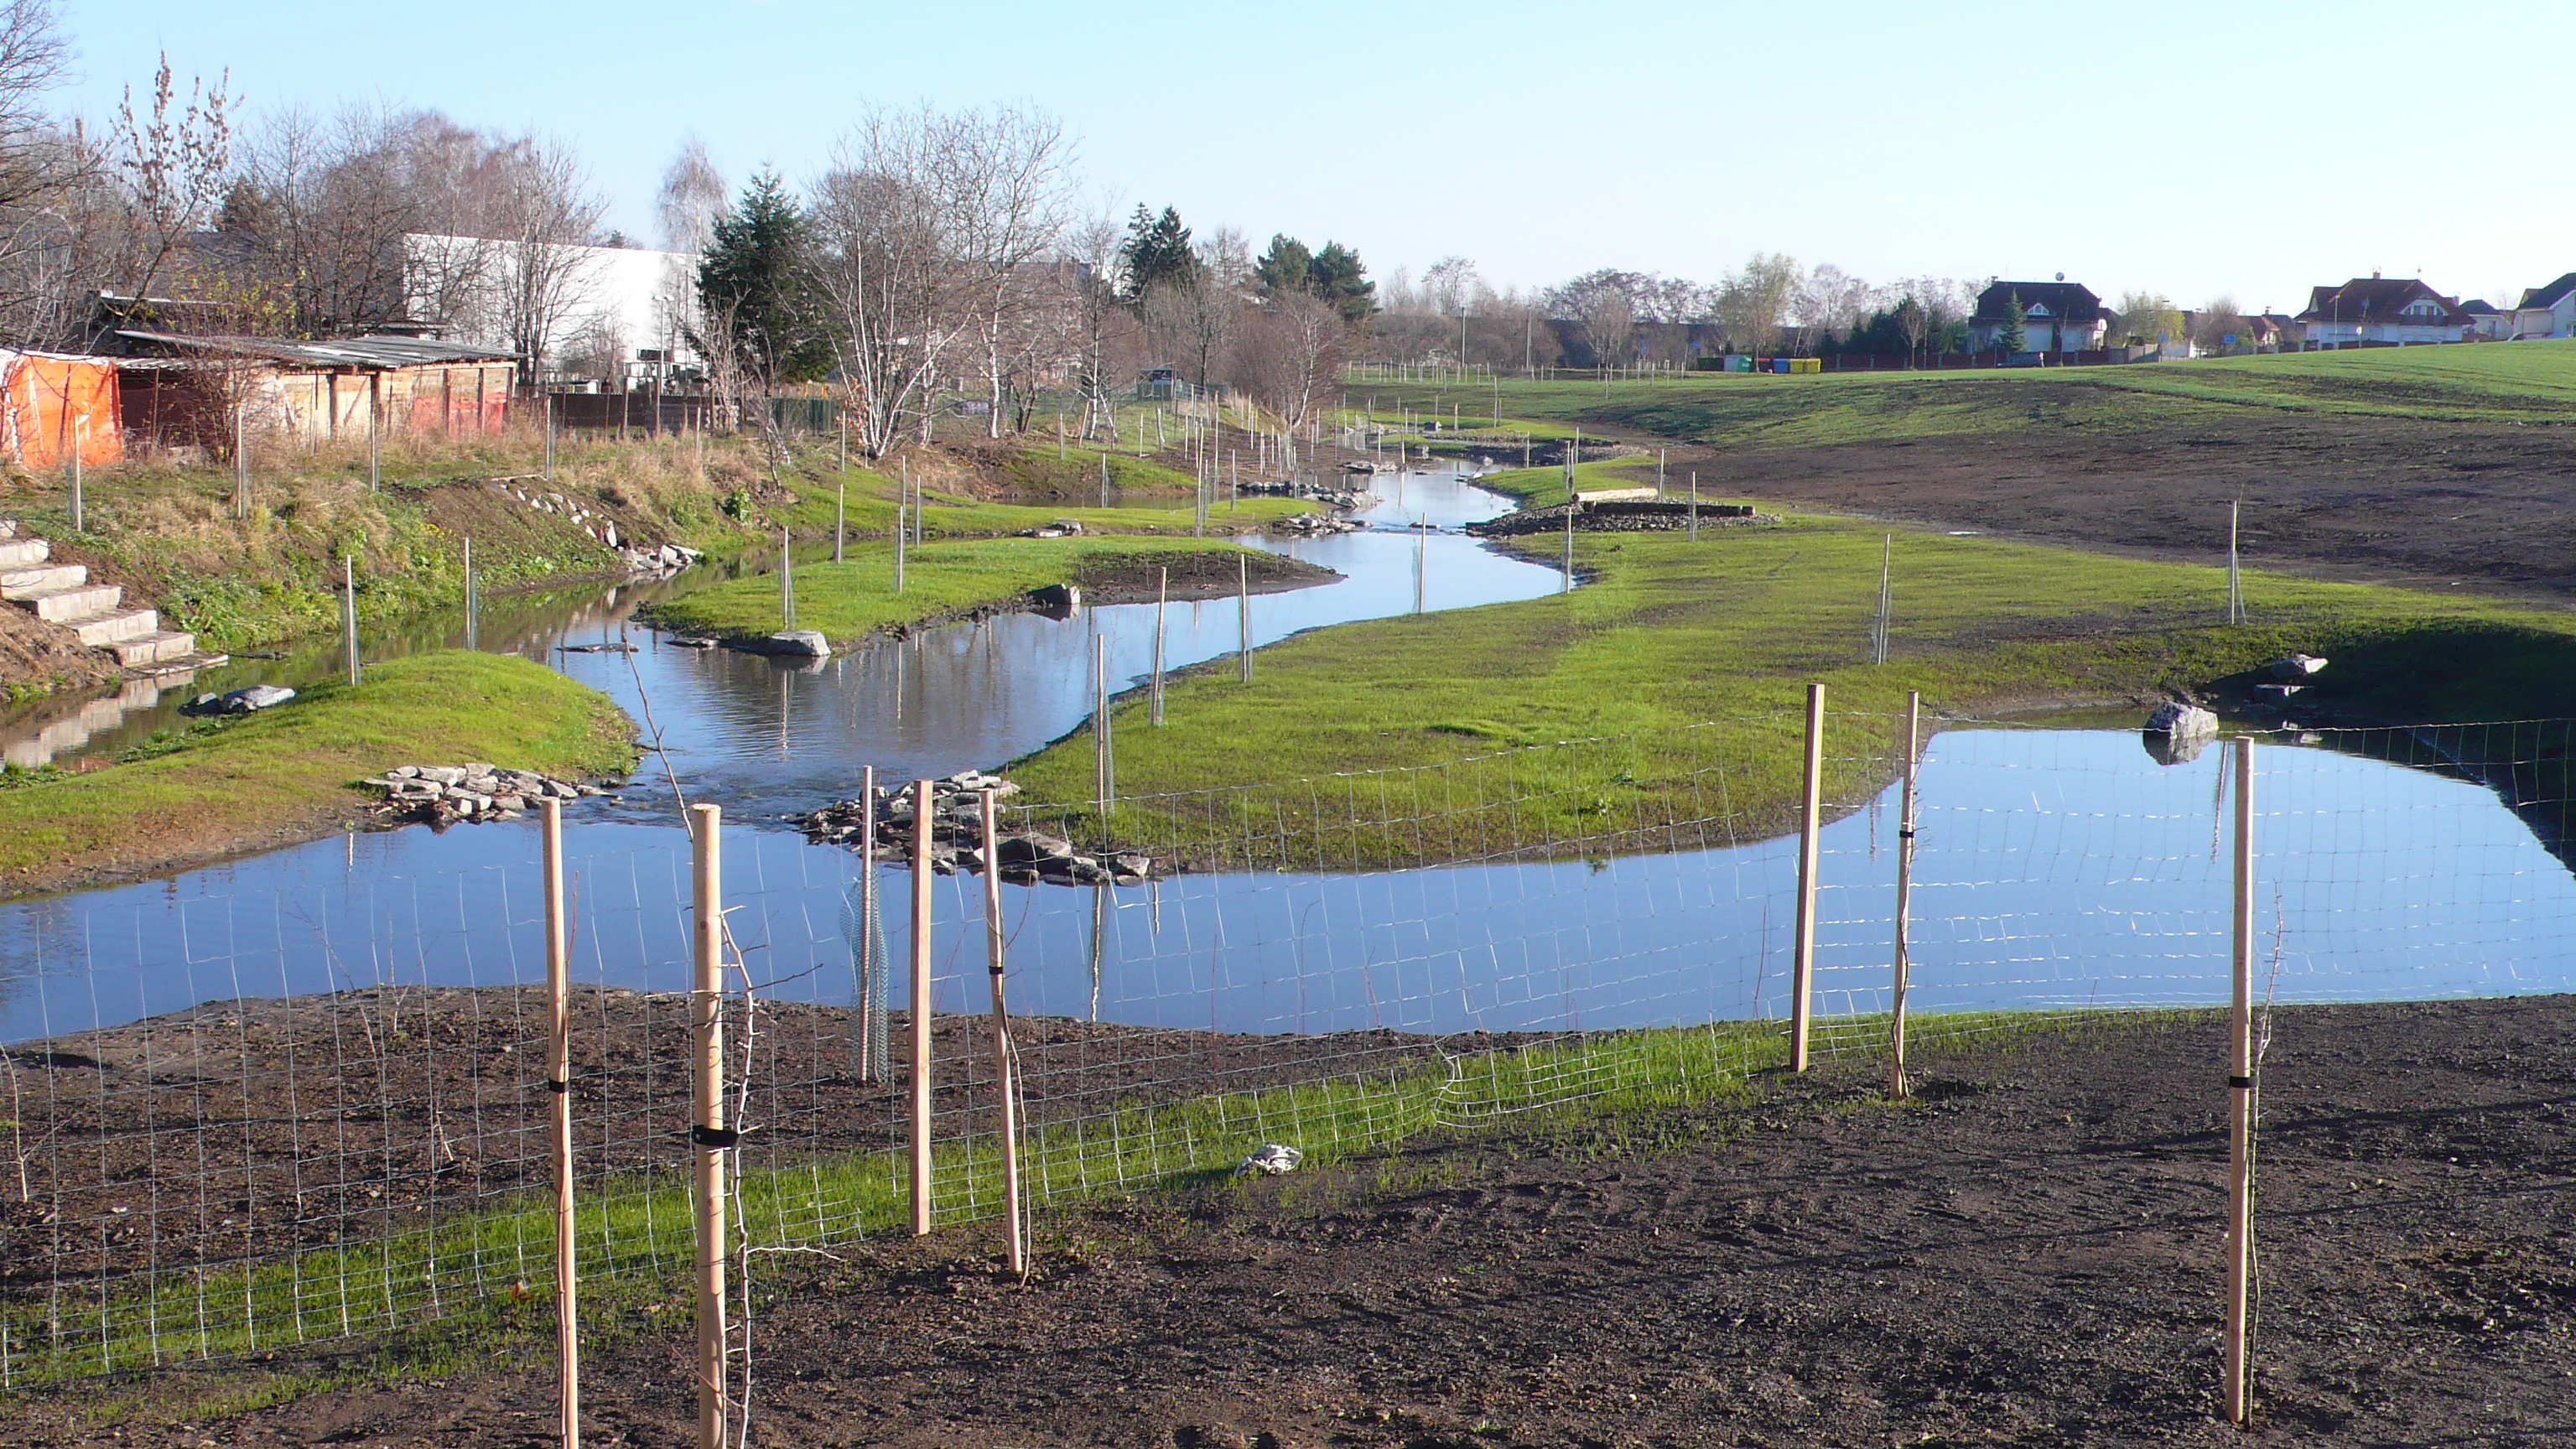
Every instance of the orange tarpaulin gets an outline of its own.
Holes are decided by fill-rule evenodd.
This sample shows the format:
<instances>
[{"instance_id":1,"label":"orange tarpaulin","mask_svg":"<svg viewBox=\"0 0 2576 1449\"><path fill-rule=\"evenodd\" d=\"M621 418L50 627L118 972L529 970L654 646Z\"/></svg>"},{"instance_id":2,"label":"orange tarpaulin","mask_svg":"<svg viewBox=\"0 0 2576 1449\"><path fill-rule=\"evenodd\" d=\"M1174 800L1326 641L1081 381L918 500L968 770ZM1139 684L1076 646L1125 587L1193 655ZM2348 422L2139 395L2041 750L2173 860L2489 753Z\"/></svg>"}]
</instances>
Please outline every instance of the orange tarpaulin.
<instances>
[{"instance_id":1,"label":"orange tarpaulin","mask_svg":"<svg viewBox=\"0 0 2576 1449\"><path fill-rule=\"evenodd\" d=\"M32 472L66 468L76 443L85 467L117 462L123 456L117 373L112 361L97 358L0 351L0 396L6 396L5 412L0 412L0 445Z\"/></svg>"}]
</instances>

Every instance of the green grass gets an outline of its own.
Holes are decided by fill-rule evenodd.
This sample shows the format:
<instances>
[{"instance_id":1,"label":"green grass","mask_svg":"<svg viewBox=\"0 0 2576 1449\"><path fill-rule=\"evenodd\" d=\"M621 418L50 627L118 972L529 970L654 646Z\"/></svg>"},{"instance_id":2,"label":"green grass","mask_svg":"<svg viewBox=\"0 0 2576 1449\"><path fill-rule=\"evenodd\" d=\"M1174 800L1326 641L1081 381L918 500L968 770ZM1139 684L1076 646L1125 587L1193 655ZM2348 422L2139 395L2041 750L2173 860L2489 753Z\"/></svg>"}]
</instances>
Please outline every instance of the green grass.
<instances>
[{"instance_id":1,"label":"green grass","mask_svg":"<svg viewBox=\"0 0 2576 1449\"><path fill-rule=\"evenodd\" d=\"M1266 567L1276 559L1217 538L1087 536L1057 539L990 539L931 543L906 553L904 592L895 591L893 545L874 541L850 547L845 564L799 564L795 572L797 627L821 631L836 644L846 644L880 631L1017 599L1042 586L1105 576L1123 567L1194 554L1244 555ZM645 615L663 627L727 638L763 638L783 628L780 584L774 573L714 585L651 607Z\"/></svg>"},{"instance_id":2,"label":"green grass","mask_svg":"<svg viewBox=\"0 0 2576 1449\"><path fill-rule=\"evenodd\" d=\"M1240 1158L1266 1141L1300 1146L1310 1176L1438 1130L1474 1131L1498 1124L1626 1141L1621 1123L1667 1109L1746 1098L1754 1078L1786 1063L1786 1041L1778 1022L1743 1021L1555 1039L1408 1067L1124 1108L1027 1132L1021 1172L1031 1208L1225 1181ZM378 1338L377 1374L415 1370L534 1341L550 1329L554 1223L550 1195L531 1194L382 1238L116 1284L63 1302L0 1305L11 1349L9 1388L21 1392L177 1360L233 1356L358 1334ZM689 1188L667 1176L636 1175L584 1186L576 1207L585 1335L593 1340L687 1319L691 1218ZM733 1211L748 1242L763 1248L819 1248L903 1230L909 1201L902 1155L893 1152L745 1164ZM996 1215L1001 1191L999 1145L989 1134L943 1141L934 1148L934 1223L952 1229ZM1966 1013L1917 1017L1909 1036L1919 1054L2099 1024L2136 1023L2147 1013ZM1819 1022L1818 1052L1871 1060L1884 1048L1883 1016ZM1379 1187L1401 1186L1381 1165Z\"/></svg>"},{"instance_id":3,"label":"green grass","mask_svg":"<svg viewBox=\"0 0 2576 1449\"><path fill-rule=\"evenodd\" d=\"M2314 696L2324 705L2414 721L2546 717L2576 713L2576 619L2448 594L2248 574L2249 625L2224 624L2224 570L1921 532L1893 533L1893 658L1883 668L1866 662L1885 527L1842 518L1791 515L1779 526L1707 529L1697 545L1676 534L1577 535L1581 587L1566 596L1349 625L1262 648L1249 687L1218 666L1174 679L1160 730L1131 699L1113 713L1121 793L1131 798L1107 834L1190 863L1245 868L1355 868L1544 851L1662 848L1699 843L1710 821L1752 836L1787 827L1796 793L1805 686L1824 683L1831 712L1827 793L1849 801L1881 783L1894 719L1914 689L1936 715L2146 699L2248 670L2296 649L2333 658ZM1094 839L1092 741L1087 729L1011 766L1031 807ZM1556 538L1517 541L1553 557Z\"/></svg>"},{"instance_id":4,"label":"green grass","mask_svg":"<svg viewBox=\"0 0 2576 1449\"><path fill-rule=\"evenodd\" d=\"M1506 417L1567 426L1587 422L1724 447L1766 448L2049 430L2132 433L2259 413L2332 414L2494 424L2565 424L2576 406L2576 340L2278 355L2085 368L1917 372L1889 371L1790 376L1689 373L1651 382L1505 381L1500 392ZM1492 414L1492 388L1372 383L1344 387L1352 402L1374 393L1381 411L1458 401L1467 413Z\"/></svg>"},{"instance_id":5,"label":"green grass","mask_svg":"<svg viewBox=\"0 0 2576 1449\"><path fill-rule=\"evenodd\" d=\"M0 891L21 895L91 876L205 858L334 823L359 799L351 784L396 764L476 761L564 776L624 774L636 758L629 721L605 695L519 656L443 651L370 665L360 686L314 686L288 704L254 715L202 721L154 737L103 770L9 775L10 788L0 788Z\"/></svg>"}]
</instances>

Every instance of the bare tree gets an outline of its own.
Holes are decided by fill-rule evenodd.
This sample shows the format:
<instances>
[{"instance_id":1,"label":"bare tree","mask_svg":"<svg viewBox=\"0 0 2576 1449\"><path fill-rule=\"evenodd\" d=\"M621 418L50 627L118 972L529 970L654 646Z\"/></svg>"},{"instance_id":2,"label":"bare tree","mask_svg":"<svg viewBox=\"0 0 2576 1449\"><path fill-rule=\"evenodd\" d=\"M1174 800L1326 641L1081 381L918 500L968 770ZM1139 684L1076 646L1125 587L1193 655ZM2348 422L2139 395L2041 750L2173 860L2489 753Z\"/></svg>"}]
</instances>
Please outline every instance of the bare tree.
<instances>
[{"instance_id":1,"label":"bare tree","mask_svg":"<svg viewBox=\"0 0 2576 1449\"><path fill-rule=\"evenodd\" d=\"M597 263L592 253L606 205L576 157L562 145L529 137L514 143L504 165L494 216L508 243L500 258L496 277L502 334L518 359L521 385L534 387L558 332L570 315L588 302L596 286Z\"/></svg>"},{"instance_id":2,"label":"bare tree","mask_svg":"<svg viewBox=\"0 0 2576 1449\"><path fill-rule=\"evenodd\" d=\"M1307 292L1276 292L1247 321L1238 358L1239 379L1256 398L1292 430L1313 418L1333 391L1341 366L1347 329L1338 311L1329 303Z\"/></svg>"},{"instance_id":3,"label":"bare tree","mask_svg":"<svg viewBox=\"0 0 2576 1449\"><path fill-rule=\"evenodd\" d=\"M2226 349L2230 336L2242 339L2247 330L2246 320L2232 294L2223 293L2206 302L2192 320L2192 342L2201 350L2215 353Z\"/></svg>"},{"instance_id":4,"label":"bare tree","mask_svg":"<svg viewBox=\"0 0 2576 1449\"><path fill-rule=\"evenodd\" d=\"M1749 257L1742 270L1726 284L1717 304L1717 316L1730 341L1747 352L1762 353L1777 347L1805 276L1797 262L1783 254L1756 253Z\"/></svg>"},{"instance_id":5,"label":"bare tree","mask_svg":"<svg viewBox=\"0 0 2576 1449\"><path fill-rule=\"evenodd\" d=\"M1828 334L1847 339L1880 304L1881 291L1829 262L1814 267L1799 290L1795 308L1799 322L1814 338Z\"/></svg>"},{"instance_id":6,"label":"bare tree","mask_svg":"<svg viewBox=\"0 0 2576 1449\"><path fill-rule=\"evenodd\" d=\"M1101 210L1083 219L1067 234L1062 253L1072 269L1061 279L1071 292L1068 306L1074 379L1085 410L1079 435L1088 441L1112 418L1110 395L1113 358L1122 355L1135 336L1135 313L1121 300L1126 290L1122 255L1123 229L1113 211Z\"/></svg>"},{"instance_id":7,"label":"bare tree","mask_svg":"<svg viewBox=\"0 0 2576 1449\"><path fill-rule=\"evenodd\" d=\"M1245 306L1241 298L1204 275L1188 283L1167 283L1148 294L1140 311L1147 330L1167 358L1192 358L1192 372L1199 386L1212 385L1217 362L1236 333L1239 315Z\"/></svg>"},{"instance_id":8,"label":"bare tree","mask_svg":"<svg viewBox=\"0 0 2576 1449\"><path fill-rule=\"evenodd\" d=\"M686 137L666 170L656 197L656 210L664 249L679 255L665 266L654 305L666 350L694 325L697 309L696 272L710 239L715 218L723 212L728 194L724 177L697 136Z\"/></svg>"},{"instance_id":9,"label":"bare tree","mask_svg":"<svg viewBox=\"0 0 2576 1449\"><path fill-rule=\"evenodd\" d=\"M133 297L149 296L190 240L211 218L230 178L236 98L228 94L228 71L210 87L193 78L184 108L173 114L178 101L173 72L165 53L157 71L147 119L136 112L131 88L127 90L110 145L112 160L124 194L118 289Z\"/></svg>"},{"instance_id":10,"label":"bare tree","mask_svg":"<svg viewBox=\"0 0 2576 1449\"><path fill-rule=\"evenodd\" d=\"M1636 291L1645 278L1639 274L1606 268L1582 275L1554 289L1546 298L1549 308L1573 321L1600 367L1622 365L1632 356L1637 315Z\"/></svg>"},{"instance_id":11,"label":"bare tree","mask_svg":"<svg viewBox=\"0 0 2576 1449\"><path fill-rule=\"evenodd\" d=\"M923 107L907 112L871 111L840 141L831 167L815 186L810 213L814 230L814 284L828 317L826 330L841 384L847 391L863 449L871 458L885 457L915 423L927 417L942 364L962 333L959 321L973 276L960 262L958 245L947 230L956 210L943 190L954 169L950 126Z\"/></svg>"},{"instance_id":12,"label":"bare tree","mask_svg":"<svg viewBox=\"0 0 2576 1449\"><path fill-rule=\"evenodd\" d=\"M1073 150L1060 121L1050 115L1004 107L988 111L971 111L934 123L946 136L941 196L952 209L946 229L971 280L982 363L989 394L988 437L1000 437L1007 403L1005 354L1033 334L1024 326L1032 310L1057 295L1051 280L1034 265L1055 248L1071 209Z\"/></svg>"}]
</instances>

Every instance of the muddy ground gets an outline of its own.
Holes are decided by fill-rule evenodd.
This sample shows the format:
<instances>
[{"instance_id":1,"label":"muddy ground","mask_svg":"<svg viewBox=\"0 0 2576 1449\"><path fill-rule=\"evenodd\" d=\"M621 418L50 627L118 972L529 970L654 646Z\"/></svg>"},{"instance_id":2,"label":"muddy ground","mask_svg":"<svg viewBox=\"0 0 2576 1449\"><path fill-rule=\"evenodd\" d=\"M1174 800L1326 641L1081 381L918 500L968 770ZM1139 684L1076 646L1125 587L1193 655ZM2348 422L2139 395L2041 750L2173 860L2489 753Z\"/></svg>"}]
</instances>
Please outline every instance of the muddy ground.
<instances>
[{"instance_id":1,"label":"muddy ground","mask_svg":"<svg viewBox=\"0 0 2576 1449\"><path fill-rule=\"evenodd\" d=\"M1329 1172L1173 1191L1046 1214L1039 1269L1025 1286L997 1272L990 1230L863 1246L818 1270L779 1269L757 1328L752 1445L1466 1446L1471 1445L2544 1445L2576 1438L2576 998L2281 1010L2264 1070L2258 1419L2252 1439L2214 1422L2225 1140L2222 1029L2207 1017L2034 1037L1923 1060L1917 1105L1879 1105L1874 1063L1831 1064L1805 1080L1771 1076L1738 1101L1614 1117L1521 1119ZM234 1365L20 1404L0 1424L7 1445L168 1443L535 1446L546 1442L554 1376L543 1366L332 1389L227 1418L178 1418L211 1394L256 1390L265 1367ZM681 1446L691 1435L684 1337L674 1331L609 1345L585 1363L586 1443Z\"/></svg>"},{"instance_id":2,"label":"muddy ground","mask_svg":"<svg viewBox=\"0 0 2576 1449\"><path fill-rule=\"evenodd\" d=\"M2247 565L2340 580L2462 587L2560 600L2576 594L2576 510L2566 503L2576 479L2576 434L2564 428L2253 412L2126 434L2055 429L1772 450L1674 451L1667 468L1696 468L1711 491L2162 559L2223 565L2231 500L2244 504L2241 546Z\"/></svg>"},{"instance_id":3,"label":"muddy ground","mask_svg":"<svg viewBox=\"0 0 2576 1449\"><path fill-rule=\"evenodd\" d=\"M0 1125L0 1300L44 1293L54 1281L268 1259L293 1249L370 1240L433 1223L551 1180L547 1011L535 988L407 988L212 1003L120 1027L0 1050L0 1088L14 1108ZM1329 1075L1349 1079L1412 1068L1440 1055L1444 1039L1383 1031L1300 1037L1151 1030L1051 1016L1014 1021L1029 1124ZM766 1004L749 1032L737 997L726 1021L732 1074L750 1086L734 1125L754 1128L744 1163L759 1168L899 1147L907 1142L908 1014L889 1012L888 1059L865 1070L846 1008ZM572 994L570 1054L576 1169L581 1179L688 1168L692 1091L686 995L581 988ZM933 1020L934 1107L939 1138L995 1130L991 1029L985 1017L947 1014Z\"/></svg>"}]
</instances>

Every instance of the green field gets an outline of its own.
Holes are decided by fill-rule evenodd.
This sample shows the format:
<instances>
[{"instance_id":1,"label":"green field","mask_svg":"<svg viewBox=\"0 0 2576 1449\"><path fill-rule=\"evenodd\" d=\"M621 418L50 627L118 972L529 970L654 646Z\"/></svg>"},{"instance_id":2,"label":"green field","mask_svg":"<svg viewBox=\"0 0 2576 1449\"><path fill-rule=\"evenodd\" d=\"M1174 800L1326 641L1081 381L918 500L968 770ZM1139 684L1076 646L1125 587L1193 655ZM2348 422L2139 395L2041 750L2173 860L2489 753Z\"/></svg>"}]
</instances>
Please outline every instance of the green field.
<instances>
[{"instance_id":1,"label":"green field","mask_svg":"<svg viewBox=\"0 0 2576 1449\"><path fill-rule=\"evenodd\" d=\"M1652 381L1503 381L1503 425L1563 428L1580 422L1716 446L1766 448L2057 429L2123 433L2252 411L2514 424L2564 424L2576 413L2576 340L2361 350L2063 369L1832 373L1806 376L1690 372ZM1372 382L1342 388L1352 406L1373 395L1381 412L1460 405L1465 422L1492 417L1494 388Z\"/></svg>"},{"instance_id":2,"label":"green field","mask_svg":"<svg viewBox=\"0 0 2576 1449\"><path fill-rule=\"evenodd\" d=\"M444 651L370 665L361 684L310 687L288 704L254 715L204 720L154 736L105 768L75 773L50 770L0 773L0 895L28 894L99 876L194 862L334 826L361 798L353 782L399 764L489 763L565 777L624 775L637 759L629 721L605 695L518 656Z\"/></svg>"},{"instance_id":3,"label":"green field","mask_svg":"<svg viewBox=\"0 0 2576 1449\"><path fill-rule=\"evenodd\" d=\"M2576 712L2576 619L2456 595L2248 574L2249 625L2225 624L2223 569L2103 557L2075 550L1913 531L1893 532L1893 653L1885 667L1867 662L1885 527L1842 518L1790 514L1780 525L1707 529L1696 545L1675 534L1577 535L1581 587L1566 596L1349 625L1261 649L1253 684L1237 683L1230 664L1198 669L1172 684L1164 729L1134 700L1113 714L1121 795L1177 797L1126 803L1106 833L1197 863L1348 868L1515 853L1591 840L1605 849L1655 848L1677 821L1723 819L1754 833L1786 827L1797 788L1797 734L1807 684L1825 683L1830 710L1828 792L1844 799L1881 783L1893 724L1911 689L1938 715L2143 700L2251 669L2296 649L2334 659L2316 694L2327 707L2411 720L2528 718ZM1011 767L1033 805L1094 836L1092 741L1087 729ZM1560 545L1544 536L1518 541L1545 557Z\"/></svg>"},{"instance_id":4,"label":"green field","mask_svg":"<svg viewBox=\"0 0 2576 1449\"><path fill-rule=\"evenodd\" d=\"M1089 536L1072 538L935 541L907 552L903 592L894 590L894 546L874 540L848 548L844 564L816 563L796 566L797 627L821 632L840 646L880 631L1017 600L1042 585L1090 582L1194 555L1244 556L1259 570L1274 564L1278 556L1249 551L1225 539L1163 536ZM642 611L640 616L666 628L730 639L762 639L784 627L781 585L775 573L716 584ZM1178 510L1178 527L1188 528L1189 512ZM1132 515L1146 510L1111 510Z\"/></svg>"}]
</instances>

